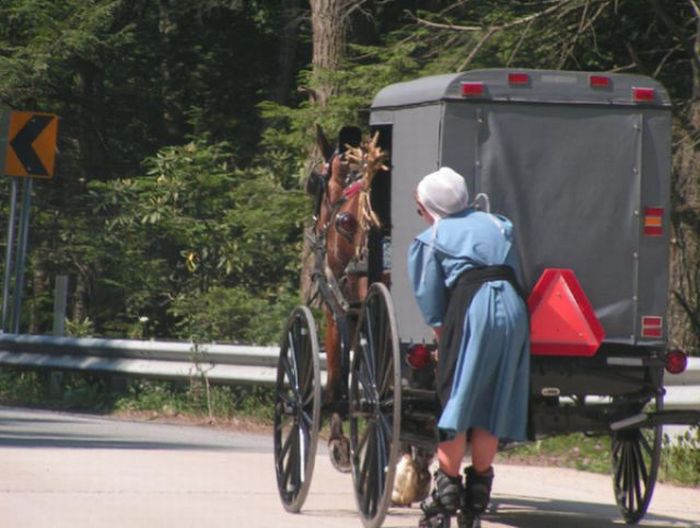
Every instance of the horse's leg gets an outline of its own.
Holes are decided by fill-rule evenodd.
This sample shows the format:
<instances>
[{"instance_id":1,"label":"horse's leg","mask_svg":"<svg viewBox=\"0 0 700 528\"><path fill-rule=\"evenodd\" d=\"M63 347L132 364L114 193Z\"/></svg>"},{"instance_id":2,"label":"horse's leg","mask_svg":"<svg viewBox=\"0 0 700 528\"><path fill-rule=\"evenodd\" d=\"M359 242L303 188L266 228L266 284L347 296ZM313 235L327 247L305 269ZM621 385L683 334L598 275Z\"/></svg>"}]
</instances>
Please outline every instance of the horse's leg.
<instances>
[{"instance_id":1,"label":"horse's leg","mask_svg":"<svg viewBox=\"0 0 700 528\"><path fill-rule=\"evenodd\" d=\"M349 440L343 433L343 424L341 414L335 405L340 402L341 371L340 344L340 335L338 326L330 311L326 308L326 326L325 343L327 366L327 381L325 391L326 401L332 410L330 421L329 454L332 464L336 469L342 472L347 472L351 469Z\"/></svg>"},{"instance_id":2,"label":"horse's leg","mask_svg":"<svg viewBox=\"0 0 700 528\"><path fill-rule=\"evenodd\" d=\"M326 321L326 328L324 342L326 355L327 371L327 380L325 390L325 398L327 403L332 404L336 403L338 399L340 376L340 339L338 326L330 310L327 307L324 309Z\"/></svg>"}]
</instances>

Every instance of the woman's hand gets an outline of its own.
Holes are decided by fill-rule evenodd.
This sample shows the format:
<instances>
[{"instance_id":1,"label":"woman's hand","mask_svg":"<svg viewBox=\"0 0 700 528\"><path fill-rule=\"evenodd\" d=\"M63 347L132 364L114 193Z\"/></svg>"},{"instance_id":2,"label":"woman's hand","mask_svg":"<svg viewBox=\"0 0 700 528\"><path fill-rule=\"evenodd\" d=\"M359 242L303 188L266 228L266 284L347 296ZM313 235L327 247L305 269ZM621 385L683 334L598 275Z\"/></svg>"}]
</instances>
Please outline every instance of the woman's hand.
<instances>
[{"instance_id":1,"label":"woman's hand","mask_svg":"<svg viewBox=\"0 0 700 528\"><path fill-rule=\"evenodd\" d=\"M442 327L440 326L436 326L438 327L433 327L433 331L435 339L438 344L440 343L441 334L442 332ZM439 350L437 347L432 353L433 360L437 363L439 356Z\"/></svg>"}]
</instances>

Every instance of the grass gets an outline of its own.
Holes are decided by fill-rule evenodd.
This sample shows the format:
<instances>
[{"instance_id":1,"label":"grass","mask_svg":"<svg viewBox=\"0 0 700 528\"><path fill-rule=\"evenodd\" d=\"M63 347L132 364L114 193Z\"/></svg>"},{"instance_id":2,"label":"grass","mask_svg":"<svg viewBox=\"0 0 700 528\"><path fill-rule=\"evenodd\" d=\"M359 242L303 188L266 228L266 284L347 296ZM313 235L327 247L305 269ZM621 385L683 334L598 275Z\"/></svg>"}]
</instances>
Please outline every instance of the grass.
<instances>
[{"instance_id":1,"label":"grass","mask_svg":"<svg viewBox=\"0 0 700 528\"><path fill-rule=\"evenodd\" d=\"M510 450L499 453L499 460L507 462L565 467L610 475L611 467L610 437L605 436L596 436L590 437L579 433L548 438L521 445ZM658 481L685 486L700 487L700 428L696 427L691 429L681 441L672 443L667 436L663 439Z\"/></svg>"},{"instance_id":2,"label":"grass","mask_svg":"<svg viewBox=\"0 0 700 528\"><path fill-rule=\"evenodd\" d=\"M608 436L588 437L580 433L572 434L552 437L521 445L512 449L499 453L499 457L502 461L522 463L537 465L552 465L607 474L610 470L610 442Z\"/></svg>"}]
</instances>

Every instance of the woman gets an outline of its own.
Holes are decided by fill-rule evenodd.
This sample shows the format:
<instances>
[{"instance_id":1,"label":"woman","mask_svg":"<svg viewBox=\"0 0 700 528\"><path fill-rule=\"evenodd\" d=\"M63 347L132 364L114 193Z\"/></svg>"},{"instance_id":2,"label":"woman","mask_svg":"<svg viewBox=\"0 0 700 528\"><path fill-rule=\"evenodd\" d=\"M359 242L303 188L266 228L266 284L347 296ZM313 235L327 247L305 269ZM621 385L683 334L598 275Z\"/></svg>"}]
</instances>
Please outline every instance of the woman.
<instances>
[{"instance_id":1,"label":"woman","mask_svg":"<svg viewBox=\"0 0 700 528\"><path fill-rule=\"evenodd\" d=\"M500 439L519 441L526 440L527 410L529 382L529 327L527 311L516 277L520 269L513 241L513 226L505 217L478 211L468 205L469 195L463 178L447 166L422 178L416 190L418 212L430 227L414 239L409 251L409 273L416 298L424 319L433 328L438 344L437 391L442 410L438 425L440 436L437 452L439 465L432 494L421 506L424 512L420 526L437 527L461 508L461 526L472 526L488 504L493 476L492 464ZM464 487L460 475L461 462L466 452L467 442L471 443L472 466L466 468Z\"/></svg>"}]
</instances>

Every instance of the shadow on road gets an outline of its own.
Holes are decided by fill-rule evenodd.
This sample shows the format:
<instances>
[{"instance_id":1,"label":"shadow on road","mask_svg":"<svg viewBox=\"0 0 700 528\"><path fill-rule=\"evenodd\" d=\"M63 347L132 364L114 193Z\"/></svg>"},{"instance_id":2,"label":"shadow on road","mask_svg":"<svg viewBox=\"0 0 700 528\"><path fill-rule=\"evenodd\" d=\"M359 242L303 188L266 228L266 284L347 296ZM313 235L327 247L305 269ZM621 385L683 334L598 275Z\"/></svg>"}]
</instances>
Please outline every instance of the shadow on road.
<instances>
[{"instance_id":1,"label":"shadow on road","mask_svg":"<svg viewBox=\"0 0 700 528\"><path fill-rule=\"evenodd\" d=\"M541 528L545 527L568 528L619 528L627 525L616 506L604 504L587 502L556 500L550 500L532 497L516 496L495 498L483 520L487 527L491 521L496 526L524 528ZM667 516L661 516L648 513L640 525L661 528L700 528L698 524L689 521Z\"/></svg>"},{"instance_id":2,"label":"shadow on road","mask_svg":"<svg viewBox=\"0 0 700 528\"><path fill-rule=\"evenodd\" d=\"M621 528L627 526L616 506L596 503L559 500L548 500L534 497L516 496L494 498L487 514L483 516L482 528ZM420 510L416 507L410 508L391 508L383 524L383 528L404 528L410 526L417 526ZM662 516L648 513L639 526L659 528L700 528L697 523L668 516ZM332 510L333 518L356 518L359 526L360 516L356 510L346 509ZM303 515L314 517L327 517L330 512L324 509L303 510ZM457 522L453 519L452 526L456 527Z\"/></svg>"},{"instance_id":3,"label":"shadow on road","mask_svg":"<svg viewBox=\"0 0 700 528\"><path fill-rule=\"evenodd\" d=\"M184 450L249 452L254 453L271 452L271 439L254 435L226 434L203 428L165 424L135 422L69 415L59 415L51 416L43 412L0 408L0 448L47 448L145 450Z\"/></svg>"}]
</instances>

